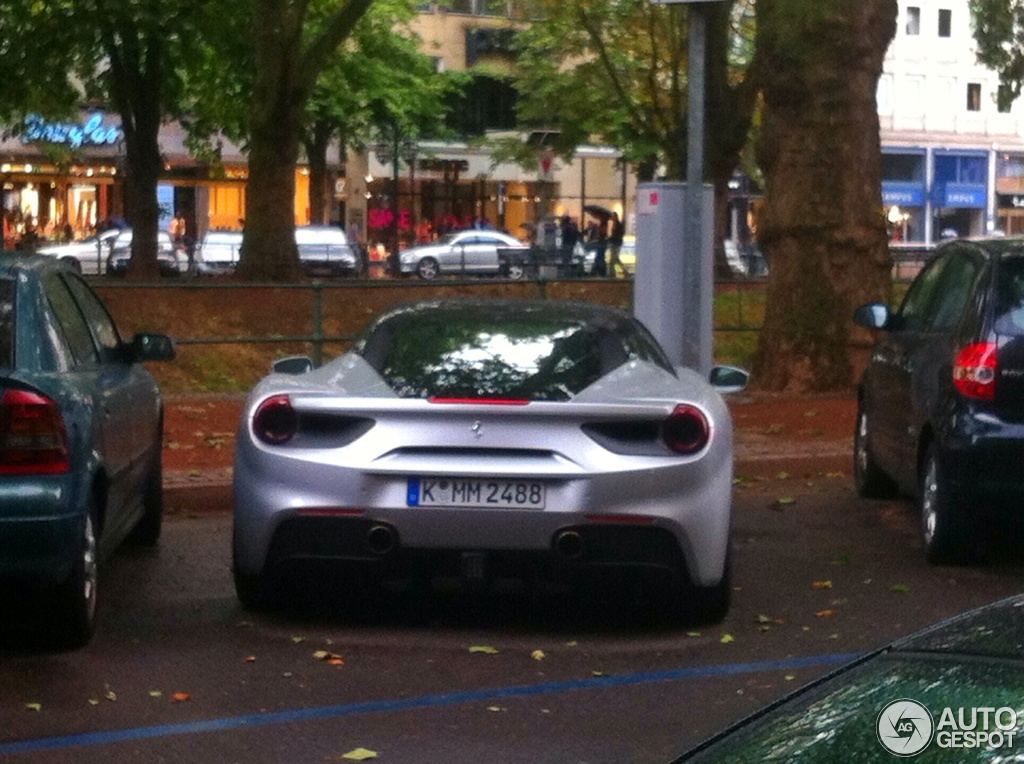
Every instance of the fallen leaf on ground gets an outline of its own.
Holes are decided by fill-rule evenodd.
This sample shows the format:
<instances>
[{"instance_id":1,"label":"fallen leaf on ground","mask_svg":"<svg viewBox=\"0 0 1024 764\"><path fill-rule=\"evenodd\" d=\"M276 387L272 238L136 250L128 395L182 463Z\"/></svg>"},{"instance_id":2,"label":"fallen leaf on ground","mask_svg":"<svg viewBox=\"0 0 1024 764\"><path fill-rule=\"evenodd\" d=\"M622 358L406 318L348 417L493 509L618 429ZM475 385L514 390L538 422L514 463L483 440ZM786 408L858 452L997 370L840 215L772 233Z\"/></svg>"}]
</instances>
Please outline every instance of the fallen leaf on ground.
<instances>
[{"instance_id":1,"label":"fallen leaf on ground","mask_svg":"<svg viewBox=\"0 0 1024 764\"><path fill-rule=\"evenodd\" d=\"M170 699L172 703L176 703L189 701L191 697L189 693L181 692L177 692L172 694Z\"/></svg>"},{"instance_id":2,"label":"fallen leaf on ground","mask_svg":"<svg viewBox=\"0 0 1024 764\"><path fill-rule=\"evenodd\" d=\"M502 712L506 711L506 709L502 707L498 706L490 706L486 709L491 712Z\"/></svg>"},{"instance_id":3,"label":"fallen leaf on ground","mask_svg":"<svg viewBox=\"0 0 1024 764\"><path fill-rule=\"evenodd\" d=\"M735 638L730 634L724 634L720 640L721 644L726 644L734 642Z\"/></svg>"},{"instance_id":4,"label":"fallen leaf on ground","mask_svg":"<svg viewBox=\"0 0 1024 764\"><path fill-rule=\"evenodd\" d=\"M40 712L42 708L42 703L26 703L24 707L28 710Z\"/></svg>"},{"instance_id":5,"label":"fallen leaf on ground","mask_svg":"<svg viewBox=\"0 0 1024 764\"><path fill-rule=\"evenodd\" d=\"M835 610L825 609L815 613L816 617L822 618L831 617L835 616Z\"/></svg>"},{"instance_id":6,"label":"fallen leaf on ground","mask_svg":"<svg viewBox=\"0 0 1024 764\"><path fill-rule=\"evenodd\" d=\"M378 754L377 752L363 748L357 748L342 755L342 759L353 761L362 761L377 758Z\"/></svg>"},{"instance_id":7,"label":"fallen leaf on ground","mask_svg":"<svg viewBox=\"0 0 1024 764\"><path fill-rule=\"evenodd\" d=\"M495 647L487 645L474 645L469 648L469 653L490 654L498 654L500 651Z\"/></svg>"},{"instance_id":8,"label":"fallen leaf on ground","mask_svg":"<svg viewBox=\"0 0 1024 764\"><path fill-rule=\"evenodd\" d=\"M890 587L890 590L895 593L905 593L909 592L909 586L902 584L897 584Z\"/></svg>"},{"instance_id":9,"label":"fallen leaf on ground","mask_svg":"<svg viewBox=\"0 0 1024 764\"><path fill-rule=\"evenodd\" d=\"M531 654L531 656L534 660L539 661L546 659L546 654L542 650L534 650Z\"/></svg>"},{"instance_id":10,"label":"fallen leaf on ground","mask_svg":"<svg viewBox=\"0 0 1024 764\"><path fill-rule=\"evenodd\" d=\"M812 589L832 589L832 580L823 580L821 581L816 581L812 583Z\"/></svg>"}]
</instances>

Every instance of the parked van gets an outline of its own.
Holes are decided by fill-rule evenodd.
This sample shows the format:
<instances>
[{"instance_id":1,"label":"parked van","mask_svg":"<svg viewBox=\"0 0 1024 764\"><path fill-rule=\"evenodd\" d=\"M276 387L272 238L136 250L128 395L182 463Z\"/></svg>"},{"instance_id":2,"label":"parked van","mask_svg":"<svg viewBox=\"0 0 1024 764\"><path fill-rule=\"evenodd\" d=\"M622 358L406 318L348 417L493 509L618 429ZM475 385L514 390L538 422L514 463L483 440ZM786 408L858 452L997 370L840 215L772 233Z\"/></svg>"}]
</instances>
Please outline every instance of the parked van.
<instances>
[{"instance_id":1,"label":"parked van","mask_svg":"<svg viewBox=\"0 0 1024 764\"><path fill-rule=\"evenodd\" d=\"M340 227L327 225L296 226L295 235L301 264L308 275L334 276L343 275L353 275L356 271L357 262L355 254L349 245L344 231Z\"/></svg>"},{"instance_id":2,"label":"parked van","mask_svg":"<svg viewBox=\"0 0 1024 764\"><path fill-rule=\"evenodd\" d=\"M308 275L331 276L356 274L357 266L356 257L348 243L344 231L338 227L325 225L296 226L295 238L302 267ZM210 274L230 272L238 265L243 232L210 230L204 238L197 250L197 267L199 273Z\"/></svg>"}]
</instances>

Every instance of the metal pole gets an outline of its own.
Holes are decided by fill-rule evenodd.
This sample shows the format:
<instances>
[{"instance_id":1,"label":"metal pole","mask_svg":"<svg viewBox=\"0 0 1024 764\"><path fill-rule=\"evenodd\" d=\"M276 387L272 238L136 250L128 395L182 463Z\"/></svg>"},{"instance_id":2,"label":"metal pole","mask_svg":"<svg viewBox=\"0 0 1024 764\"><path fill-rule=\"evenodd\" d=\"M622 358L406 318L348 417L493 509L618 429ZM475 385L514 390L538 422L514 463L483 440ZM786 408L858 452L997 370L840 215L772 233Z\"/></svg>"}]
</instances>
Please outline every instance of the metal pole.
<instances>
[{"instance_id":1,"label":"metal pole","mask_svg":"<svg viewBox=\"0 0 1024 764\"><path fill-rule=\"evenodd\" d=\"M702 293L711 286L703 283L702 263L703 257L702 206L704 169L705 75L707 14L706 4L698 3L689 4L689 64L687 154L687 186L685 200L684 266L683 299L685 324L683 330L683 364L702 373L710 372L709 351L702 347L700 311L703 304Z\"/></svg>"}]
</instances>

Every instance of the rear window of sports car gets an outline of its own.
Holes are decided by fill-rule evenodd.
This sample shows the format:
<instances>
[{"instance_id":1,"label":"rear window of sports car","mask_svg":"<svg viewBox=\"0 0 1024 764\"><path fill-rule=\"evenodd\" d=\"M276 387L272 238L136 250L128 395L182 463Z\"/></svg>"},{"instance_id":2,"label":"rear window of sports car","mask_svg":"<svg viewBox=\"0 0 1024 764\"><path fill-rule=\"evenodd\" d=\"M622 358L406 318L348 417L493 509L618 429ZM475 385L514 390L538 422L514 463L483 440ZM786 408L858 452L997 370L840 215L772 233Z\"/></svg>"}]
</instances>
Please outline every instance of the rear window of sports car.
<instances>
[{"instance_id":1,"label":"rear window of sports car","mask_svg":"<svg viewBox=\"0 0 1024 764\"><path fill-rule=\"evenodd\" d=\"M584 320L557 320L525 314L519 317L504 317L499 321L476 315L453 317L447 313L398 315L378 325L357 349L401 397L436 397L478 399L566 400L634 356L646 355L635 348L643 343L625 341L622 332L614 327L596 326Z\"/></svg>"}]
</instances>

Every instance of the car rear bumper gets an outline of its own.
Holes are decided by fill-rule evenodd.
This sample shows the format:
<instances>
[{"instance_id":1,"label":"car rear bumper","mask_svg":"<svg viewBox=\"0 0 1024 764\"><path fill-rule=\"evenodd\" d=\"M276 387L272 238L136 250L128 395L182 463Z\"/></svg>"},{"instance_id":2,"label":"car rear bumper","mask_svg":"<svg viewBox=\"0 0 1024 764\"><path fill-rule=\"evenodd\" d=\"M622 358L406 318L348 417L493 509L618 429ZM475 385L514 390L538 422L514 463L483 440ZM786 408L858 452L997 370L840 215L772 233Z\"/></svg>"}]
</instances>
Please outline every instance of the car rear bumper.
<instances>
[{"instance_id":1,"label":"car rear bumper","mask_svg":"<svg viewBox=\"0 0 1024 764\"><path fill-rule=\"evenodd\" d=\"M384 561L367 538L374 527L385 529L377 535L401 552L394 557L443 558L457 553L483 551L492 559L527 557L546 563L651 567L684 571L690 580L705 587L719 582L724 566L731 521L732 463L725 451L683 465L571 476L548 475L547 504L544 509L492 509L407 506L404 476L367 474L355 469L284 463L243 443L236 450L234 485L235 559L240 573L253 574L289 559L316 558L378 565ZM586 550L574 554L574 543Z\"/></svg>"},{"instance_id":2,"label":"car rear bumper","mask_svg":"<svg viewBox=\"0 0 1024 764\"><path fill-rule=\"evenodd\" d=\"M82 534L82 514L68 510L70 479L57 478L42 480L35 484L8 484L0 488L0 577L28 577L58 580L68 575Z\"/></svg>"},{"instance_id":3,"label":"car rear bumper","mask_svg":"<svg viewBox=\"0 0 1024 764\"><path fill-rule=\"evenodd\" d=\"M977 418L963 423L962 431L947 438L942 449L944 471L959 494L971 499L992 504L1024 516L1024 493L1024 423L1011 423L999 421L993 417L979 422Z\"/></svg>"},{"instance_id":4,"label":"car rear bumper","mask_svg":"<svg viewBox=\"0 0 1024 764\"><path fill-rule=\"evenodd\" d=\"M492 548L471 549L442 547L418 548L404 546L400 532L394 525L367 518L292 517L279 525L269 547L264 572L279 573L296 567L326 563L343 566L358 566L383 579L411 576L489 578L510 577L564 580L621 570L635 571L680 584L688 582L689 578L682 553L673 535L665 529L654 527L618 527L610 525L590 524L563 527L551 534L546 548L533 550Z\"/></svg>"}]
</instances>

